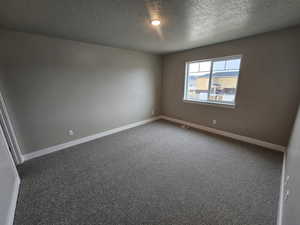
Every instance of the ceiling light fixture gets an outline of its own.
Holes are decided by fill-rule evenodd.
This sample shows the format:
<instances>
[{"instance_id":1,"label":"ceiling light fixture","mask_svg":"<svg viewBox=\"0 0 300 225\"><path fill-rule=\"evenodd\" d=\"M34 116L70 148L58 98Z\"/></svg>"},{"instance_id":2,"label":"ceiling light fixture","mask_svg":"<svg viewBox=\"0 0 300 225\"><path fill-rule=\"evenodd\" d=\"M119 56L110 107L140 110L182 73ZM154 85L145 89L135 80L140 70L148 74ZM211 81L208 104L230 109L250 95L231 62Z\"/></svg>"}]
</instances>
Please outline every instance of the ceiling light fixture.
<instances>
[{"instance_id":1,"label":"ceiling light fixture","mask_svg":"<svg viewBox=\"0 0 300 225\"><path fill-rule=\"evenodd\" d=\"M160 20L159 20L155 19L157 20L152 20L151 23L153 26L159 26L161 24Z\"/></svg>"}]
</instances>

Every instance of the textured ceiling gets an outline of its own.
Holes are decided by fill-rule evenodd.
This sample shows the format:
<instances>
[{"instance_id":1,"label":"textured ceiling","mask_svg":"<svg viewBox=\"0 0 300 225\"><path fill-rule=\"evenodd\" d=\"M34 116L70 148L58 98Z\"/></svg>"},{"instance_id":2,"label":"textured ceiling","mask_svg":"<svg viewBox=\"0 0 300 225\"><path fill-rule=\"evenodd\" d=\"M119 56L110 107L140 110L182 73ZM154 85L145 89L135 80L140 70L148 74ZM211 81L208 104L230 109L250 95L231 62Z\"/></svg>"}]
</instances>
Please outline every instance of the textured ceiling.
<instances>
[{"instance_id":1,"label":"textured ceiling","mask_svg":"<svg viewBox=\"0 0 300 225\"><path fill-rule=\"evenodd\" d=\"M0 0L0 27L21 31L38 33L56 37L131 49L154 53L167 53L211 44L248 36L259 33L275 30L294 25L300 24L300 0L151 0L25 0ZM163 25L157 30L149 24L150 18L160 17Z\"/></svg>"}]
</instances>

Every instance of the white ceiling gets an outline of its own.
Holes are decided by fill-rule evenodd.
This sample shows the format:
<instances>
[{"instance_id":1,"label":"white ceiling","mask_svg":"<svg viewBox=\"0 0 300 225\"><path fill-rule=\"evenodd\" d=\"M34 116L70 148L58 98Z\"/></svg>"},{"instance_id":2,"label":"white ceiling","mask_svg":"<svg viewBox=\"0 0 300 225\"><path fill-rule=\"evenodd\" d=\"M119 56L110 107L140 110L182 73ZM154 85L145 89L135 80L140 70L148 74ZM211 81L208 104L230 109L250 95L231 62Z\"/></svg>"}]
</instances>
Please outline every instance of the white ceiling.
<instances>
[{"instance_id":1,"label":"white ceiling","mask_svg":"<svg viewBox=\"0 0 300 225\"><path fill-rule=\"evenodd\" d=\"M25 0L0 0L0 27L13 30L37 33L56 37L132 49L161 54L197 47L239 38L300 24L300 0ZM160 17L162 21L161 27L156 29L150 25L149 20L155 17Z\"/></svg>"}]
</instances>

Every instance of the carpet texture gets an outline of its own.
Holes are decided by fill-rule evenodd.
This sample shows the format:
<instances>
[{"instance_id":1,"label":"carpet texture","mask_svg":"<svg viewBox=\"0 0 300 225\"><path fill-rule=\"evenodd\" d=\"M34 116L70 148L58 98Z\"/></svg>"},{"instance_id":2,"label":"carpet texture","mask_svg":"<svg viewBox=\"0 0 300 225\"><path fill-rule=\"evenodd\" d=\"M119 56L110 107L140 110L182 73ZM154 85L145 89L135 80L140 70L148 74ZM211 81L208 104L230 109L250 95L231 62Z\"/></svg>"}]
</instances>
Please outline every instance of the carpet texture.
<instances>
[{"instance_id":1,"label":"carpet texture","mask_svg":"<svg viewBox=\"0 0 300 225\"><path fill-rule=\"evenodd\" d=\"M279 195L280 179L283 154L279 152L274 151L222 137L190 129L184 129L177 125L162 120L125 131L26 162L18 167L22 181L15 216L15 225L168 225L275 225Z\"/></svg>"}]
</instances>

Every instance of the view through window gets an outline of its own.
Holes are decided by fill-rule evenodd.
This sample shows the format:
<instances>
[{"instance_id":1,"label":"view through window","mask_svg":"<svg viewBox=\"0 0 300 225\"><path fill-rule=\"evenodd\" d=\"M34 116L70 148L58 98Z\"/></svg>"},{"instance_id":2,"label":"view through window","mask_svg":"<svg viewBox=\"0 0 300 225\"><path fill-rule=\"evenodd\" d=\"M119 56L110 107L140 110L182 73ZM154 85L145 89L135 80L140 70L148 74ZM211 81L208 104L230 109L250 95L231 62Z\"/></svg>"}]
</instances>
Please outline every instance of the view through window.
<instances>
[{"instance_id":1,"label":"view through window","mask_svg":"<svg viewBox=\"0 0 300 225\"><path fill-rule=\"evenodd\" d=\"M240 69L241 60L241 56L232 56L202 61L187 62L186 67L187 74L186 75L185 91L184 100L208 103L228 104L235 105L235 100L238 80Z\"/></svg>"}]
</instances>

